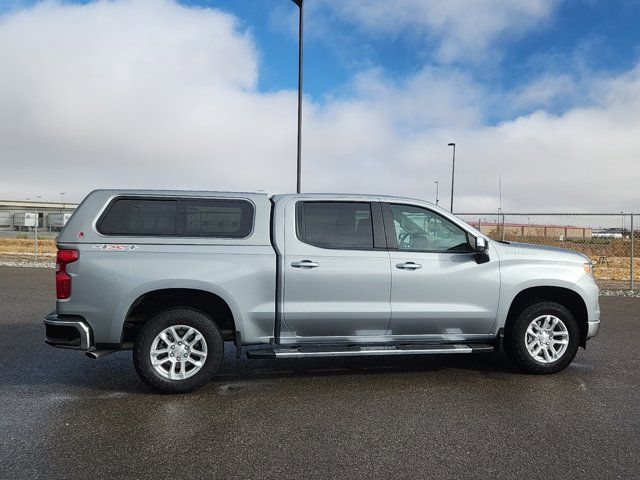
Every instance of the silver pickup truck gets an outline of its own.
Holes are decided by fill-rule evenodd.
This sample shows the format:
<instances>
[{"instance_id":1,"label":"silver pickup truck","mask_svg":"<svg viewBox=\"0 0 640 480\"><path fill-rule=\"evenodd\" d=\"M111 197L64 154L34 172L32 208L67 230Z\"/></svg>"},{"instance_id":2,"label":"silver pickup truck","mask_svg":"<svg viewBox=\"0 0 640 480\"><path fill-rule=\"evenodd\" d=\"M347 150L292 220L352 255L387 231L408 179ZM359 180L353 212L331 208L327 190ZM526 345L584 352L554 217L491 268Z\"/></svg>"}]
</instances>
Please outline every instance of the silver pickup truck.
<instances>
[{"instance_id":1,"label":"silver pickup truck","mask_svg":"<svg viewBox=\"0 0 640 480\"><path fill-rule=\"evenodd\" d=\"M588 258L568 250L491 240L447 211L420 200L370 195L310 194L268 196L263 194L178 191L98 190L86 196L57 239L56 310L45 318L46 342L52 346L82 350L93 359L121 349L133 349L133 363L142 380L160 392L187 392L212 379L223 359L224 341L234 342L237 355L244 349L250 358L283 358L384 355L414 355L486 352L503 348L509 358L527 373L551 373L563 370L598 331L600 316L597 287Z\"/></svg>"}]
</instances>

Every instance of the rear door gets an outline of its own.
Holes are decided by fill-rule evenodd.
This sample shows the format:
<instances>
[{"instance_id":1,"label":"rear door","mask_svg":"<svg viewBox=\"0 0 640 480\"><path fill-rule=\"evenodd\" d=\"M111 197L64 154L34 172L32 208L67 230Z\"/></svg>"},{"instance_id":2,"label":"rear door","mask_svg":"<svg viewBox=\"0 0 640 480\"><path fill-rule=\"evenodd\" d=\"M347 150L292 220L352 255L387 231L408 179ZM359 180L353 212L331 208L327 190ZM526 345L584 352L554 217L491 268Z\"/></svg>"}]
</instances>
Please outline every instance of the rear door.
<instances>
[{"instance_id":1,"label":"rear door","mask_svg":"<svg viewBox=\"0 0 640 480\"><path fill-rule=\"evenodd\" d=\"M397 203L383 205L390 255L392 275L392 292L391 296L392 318L389 331L390 335L430 335L442 340L471 336L489 334L496 318L500 283L499 266L496 255L490 256L490 262L479 264L470 245L469 234L459 226L436 212L423 206Z\"/></svg>"},{"instance_id":2,"label":"rear door","mask_svg":"<svg viewBox=\"0 0 640 480\"><path fill-rule=\"evenodd\" d=\"M385 335L389 324L391 313L390 301L391 273L380 204L376 202L353 201L298 200L287 205L287 223L286 248L284 254L284 304L283 308L285 324L292 333L301 337L368 337Z\"/></svg>"}]
</instances>

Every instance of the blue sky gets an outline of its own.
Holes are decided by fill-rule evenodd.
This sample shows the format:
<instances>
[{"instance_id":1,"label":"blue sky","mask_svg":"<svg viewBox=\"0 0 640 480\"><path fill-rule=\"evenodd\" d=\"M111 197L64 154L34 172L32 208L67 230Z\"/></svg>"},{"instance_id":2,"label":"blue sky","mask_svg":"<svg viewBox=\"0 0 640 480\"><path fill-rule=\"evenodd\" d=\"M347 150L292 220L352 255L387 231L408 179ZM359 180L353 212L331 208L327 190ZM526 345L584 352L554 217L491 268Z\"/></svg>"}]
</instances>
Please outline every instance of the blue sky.
<instances>
[{"instance_id":1,"label":"blue sky","mask_svg":"<svg viewBox=\"0 0 640 480\"><path fill-rule=\"evenodd\" d=\"M558 4L548 19L522 36L508 35L494 46L496 56L483 61L465 59L446 63L470 72L476 79L494 89L511 90L528 82L542 71L570 73L580 76L586 72L619 73L632 68L640 56L640 2L631 0L570 0ZM405 76L416 72L425 65L443 65L434 53L438 40L429 40L414 31L399 32L392 35L379 35L354 28L353 23L313 7L314 0L307 0L307 36L305 46L305 92L315 97L340 94L344 86L358 70L373 66L380 67L392 78ZM219 8L236 15L245 27L251 31L261 49L263 71L260 78L260 88L265 91L296 87L296 6L288 0L188 0L183 4ZM321 35L316 27L318 22L331 31L331 38ZM552 111L560 111L568 106L561 103L551 106Z\"/></svg>"},{"instance_id":2,"label":"blue sky","mask_svg":"<svg viewBox=\"0 0 640 480\"><path fill-rule=\"evenodd\" d=\"M567 0L558 2L548 17L522 35L507 34L492 46L491 58L465 58L442 63L435 53L439 39L428 38L428 32L416 32L414 28L382 35L361 29L346 17L341 17L316 0L306 0L305 77L305 92L316 98L340 94L353 75L364 68L379 67L391 78L403 77L416 72L425 65L453 65L471 73L476 79L493 89L512 90L545 71L550 73L567 72L582 76L585 72L620 73L633 67L640 57L640 0ZM242 28L251 33L260 49L260 91L296 88L297 78L297 7L289 0L178 0L181 5L217 9L233 14ZM41 3L37 0L0 0L0 11L14 11ZM68 4L89 4L92 0L64 0Z\"/></svg>"},{"instance_id":3,"label":"blue sky","mask_svg":"<svg viewBox=\"0 0 640 480\"><path fill-rule=\"evenodd\" d=\"M311 0L307 0L305 52L305 93L318 100L328 96L339 96L351 93L348 87L353 76L363 69L378 68L390 80L400 80L419 71L426 66L454 68L469 74L476 83L490 91L508 93L522 88L534 78L543 75L570 75L579 83L586 77L617 74L631 69L640 57L640 0L572 0L560 2L552 9L549 16L523 34L508 32L491 45L491 52L443 61L437 54L439 38L414 28L391 32L368 31ZM297 7L289 0L187 0L184 5L219 8L235 15L254 36L261 52L261 71L258 87L263 91L296 88L296 35ZM485 107L482 116L487 124L497 124L527 112L527 108L503 108L500 98L496 103ZM547 111L558 114L589 102L588 96L577 94L557 97L544 105ZM529 111L539 106L530 105Z\"/></svg>"},{"instance_id":4,"label":"blue sky","mask_svg":"<svg viewBox=\"0 0 640 480\"><path fill-rule=\"evenodd\" d=\"M450 185L450 140L458 143L457 204L464 210L497 210L499 177L503 178L503 208L534 210L640 210L635 179L640 175L640 0L306 0L304 133L303 138L303 189L309 191L373 192L432 199L434 181ZM56 195L60 187L51 185L50 178L67 165L69 201L78 200L94 187L180 188L288 192L294 187L297 65L297 7L289 0L0 0L0 161L6 173L0 187L6 196ZM29 183L9 182L9 178L29 178Z\"/></svg>"}]
</instances>

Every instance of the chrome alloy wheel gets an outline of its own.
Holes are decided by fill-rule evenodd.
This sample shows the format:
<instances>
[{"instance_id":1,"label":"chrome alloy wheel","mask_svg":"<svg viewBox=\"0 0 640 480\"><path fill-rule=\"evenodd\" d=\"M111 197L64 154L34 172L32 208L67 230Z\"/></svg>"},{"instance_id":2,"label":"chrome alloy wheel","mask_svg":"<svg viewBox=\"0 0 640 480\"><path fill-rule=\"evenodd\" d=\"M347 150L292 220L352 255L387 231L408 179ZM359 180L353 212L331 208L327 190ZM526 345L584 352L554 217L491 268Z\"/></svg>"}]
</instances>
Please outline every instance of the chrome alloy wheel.
<instances>
[{"instance_id":1,"label":"chrome alloy wheel","mask_svg":"<svg viewBox=\"0 0 640 480\"><path fill-rule=\"evenodd\" d=\"M528 351L532 358L540 363L551 363L560 359L567 349L569 342L569 333L565 324L557 317L553 315L544 315L538 317L531 322L527 328L525 335L525 343Z\"/></svg>"},{"instance_id":2,"label":"chrome alloy wheel","mask_svg":"<svg viewBox=\"0 0 640 480\"><path fill-rule=\"evenodd\" d=\"M195 328L184 325L175 325L165 329L156 336L151 345L150 356L152 365L156 372L163 377L172 380L182 380L193 376L204 366L207 355L207 344L202 334Z\"/></svg>"}]
</instances>

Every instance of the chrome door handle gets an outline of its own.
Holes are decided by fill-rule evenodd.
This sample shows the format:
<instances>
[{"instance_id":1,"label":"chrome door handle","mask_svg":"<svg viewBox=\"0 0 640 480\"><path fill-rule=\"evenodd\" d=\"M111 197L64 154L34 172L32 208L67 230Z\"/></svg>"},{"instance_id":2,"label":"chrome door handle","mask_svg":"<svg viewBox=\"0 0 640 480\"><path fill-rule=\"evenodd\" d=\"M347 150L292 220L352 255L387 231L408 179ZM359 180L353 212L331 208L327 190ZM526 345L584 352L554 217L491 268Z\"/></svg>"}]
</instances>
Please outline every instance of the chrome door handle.
<instances>
[{"instance_id":1,"label":"chrome door handle","mask_svg":"<svg viewBox=\"0 0 640 480\"><path fill-rule=\"evenodd\" d=\"M307 269L319 267L319 263L308 260L304 260L300 261L296 261L291 263L291 266L295 268L300 268Z\"/></svg>"},{"instance_id":2,"label":"chrome door handle","mask_svg":"<svg viewBox=\"0 0 640 480\"><path fill-rule=\"evenodd\" d=\"M396 268L400 269L411 270L415 270L423 267L421 266L423 265L413 262L403 262L405 263L400 263L396 265Z\"/></svg>"}]
</instances>

